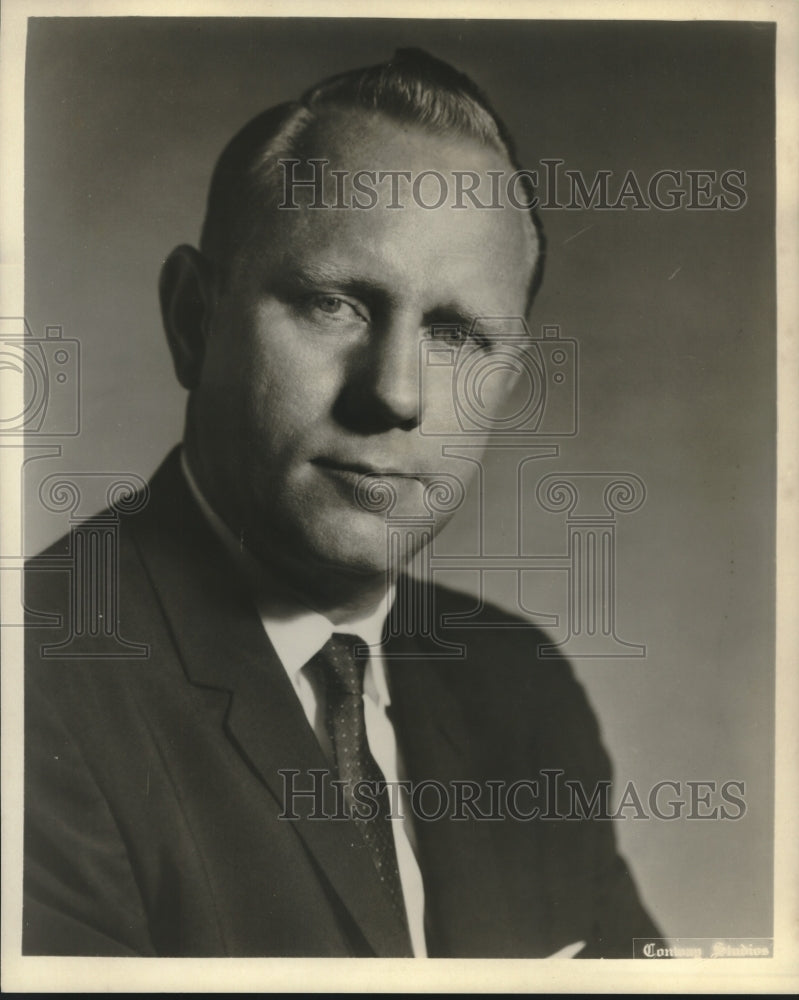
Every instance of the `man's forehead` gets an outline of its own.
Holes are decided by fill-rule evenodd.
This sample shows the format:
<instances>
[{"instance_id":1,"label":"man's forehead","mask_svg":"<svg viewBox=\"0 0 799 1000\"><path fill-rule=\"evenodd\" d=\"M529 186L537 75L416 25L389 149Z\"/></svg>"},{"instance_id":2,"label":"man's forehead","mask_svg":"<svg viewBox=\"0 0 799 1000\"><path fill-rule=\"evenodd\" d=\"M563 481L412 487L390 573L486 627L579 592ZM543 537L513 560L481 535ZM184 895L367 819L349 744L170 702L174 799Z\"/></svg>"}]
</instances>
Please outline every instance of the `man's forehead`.
<instances>
[{"instance_id":1,"label":"man's forehead","mask_svg":"<svg viewBox=\"0 0 799 1000\"><path fill-rule=\"evenodd\" d=\"M328 160L330 169L354 170L422 170L463 171L514 170L506 155L473 136L395 118L382 111L359 108L332 107L326 110L304 130L303 137L297 144L297 158L306 165L312 159Z\"/></svg>"},{"instance_id":2,"label":"man's forehead","mask_svg":"<svg viewBox=\"0 0 799 1000\"><path fill-rule=\"evenodd\" d=\"M243 256L260 271L296 272L299 282L327 274L330 285L335 271L347 271L351 277L398 291L403 287L419 289L437 274L443 298L481 278L484 302L486 285L495 284L498 300L525 298L537 251L536 235L528 212L496 197L514 171L505 154L486 146L473 137L434 134L421 126L397 121L380 112L332 108L302 134L292 153L277 157L272 184L263 188L263 212L254 209L248 223L249 236Z\"/></svg>"},{"instance_id":3,"label":"man's forehead","mask_svg":"<svg viewBox=\"0 0 799 1000\"><path fill-rule=\"evenodd\" d=\"M511 232L523 233L528 245L537 242L519 175L504 153L487 146L472 136L437 134L418 124L397 121L380 112L335 108L311 127L290 155L277 158L277 204L280 221L294 223L296 216L338 214L336 225L345 225L348 217L388 213L405 216L408 227L422 230L449 227L455 232L460 225L464 239L469 231L505 231L505 239L512 238Z\"/></svg>"}]
</instances>

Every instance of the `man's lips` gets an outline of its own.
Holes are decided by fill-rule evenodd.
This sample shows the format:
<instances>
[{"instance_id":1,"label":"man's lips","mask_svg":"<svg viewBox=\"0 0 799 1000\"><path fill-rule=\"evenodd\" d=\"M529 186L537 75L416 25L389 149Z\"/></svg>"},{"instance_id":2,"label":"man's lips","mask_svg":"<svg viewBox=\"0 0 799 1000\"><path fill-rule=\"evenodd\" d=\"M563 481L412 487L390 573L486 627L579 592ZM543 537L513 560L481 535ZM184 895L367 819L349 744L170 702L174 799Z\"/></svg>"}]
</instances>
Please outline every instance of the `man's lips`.
<instances>
[{"instance_id":1,"label":"man's lips","mask_svg":"<svg viewBox=\"0 0 799 1000\"><path fill-rule=\"evenodd\" d=\"M452 474L429 472L407 472L391 466L385 467L367 462L321 456L311 460L311 464L321 469L336 485L340 493L369 513L379 513L394 510L396 504L409 505L414 517L418 516L419 504L423 503L429 513L444 513L457 508L464 495L463 485Z\"/></svg>"},{"instance_id":2,"label":"man's lips","mask_svg":"<svg viewBox=\"0 0 799 1000\"><path fill-rule=\"evenodd\" d=\"M341 460L327 457L319 457L312 460L312 464L334 472L345 473L355 476L362 477L389 478L422 479L424 474L415 472L407 472L391 466L385 467L360 461Z\"/></svg>"}]
</instances>

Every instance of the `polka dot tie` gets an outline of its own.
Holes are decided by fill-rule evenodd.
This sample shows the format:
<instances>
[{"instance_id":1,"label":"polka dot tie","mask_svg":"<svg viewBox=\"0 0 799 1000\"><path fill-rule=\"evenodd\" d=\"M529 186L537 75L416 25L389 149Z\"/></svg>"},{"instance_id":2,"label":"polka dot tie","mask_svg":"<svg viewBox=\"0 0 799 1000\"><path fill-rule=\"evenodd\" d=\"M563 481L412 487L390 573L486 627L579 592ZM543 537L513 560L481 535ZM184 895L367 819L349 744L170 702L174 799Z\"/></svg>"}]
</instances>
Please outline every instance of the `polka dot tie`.
<instances>
[{"instance_id":1,"label":"polka dot tie","mask_svg":"<svg viewBox=\"0 0 799 1000\"><path fill-rule=\"evenodd\" d=\"M387 890L398 914L405 924L406 916L391 823L389 802L385 779L368 746L363 703L363 688L366 658L356 658L353 648L364 643L358 636L334 633L308 665L321 678L326 694L326 726L333 748L338 778L345 783L344 793L347 809L358 827L369 850L381 881ZM353 799L353 787L362 782L367 782L368 797L365 805Z\"/></svg>"}]
</instances>

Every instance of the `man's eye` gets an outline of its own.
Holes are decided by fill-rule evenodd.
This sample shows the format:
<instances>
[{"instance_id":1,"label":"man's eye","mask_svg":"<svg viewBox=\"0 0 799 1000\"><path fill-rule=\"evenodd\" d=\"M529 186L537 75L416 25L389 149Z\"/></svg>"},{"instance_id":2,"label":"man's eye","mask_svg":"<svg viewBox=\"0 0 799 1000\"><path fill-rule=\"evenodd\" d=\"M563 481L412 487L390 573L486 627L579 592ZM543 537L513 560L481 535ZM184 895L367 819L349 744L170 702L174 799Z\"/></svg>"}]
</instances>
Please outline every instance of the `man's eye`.
<instances>
[{"instance_id":1,"label":"man's eye","mask_svg":"<svg viewBox=\"0 0 799 1000\"><path fill-rule=\"evenodd\" d=\"M325 296L318 299L316 303L317 307L322 311L331 314L339 313L345 304L342 300L332 296Z\"/></svg>"},{"instance_id":2,"label":"man's eye","mask_svg":"<svg viewBox=\"0 0 799 1000\"><path fill-rule=\"evenodd\" d=\"M341 321L366 321L366 316L362 310L352 302L335 295L318 295L313 297L311 304L313 310Z\"/></svg>"},{"instance_id":3,"label":"man's eye","mask_svg":"<svg viewBox=\"0 0 799 1000\"><path fill-rule=\"evenodd\" d=\"M431 327L431 334L432 339L455 345L463 343L468 340L469 330L464 326L457 324L444 324Z\"/></svg>"},{"instance_id":4,"label":"man's eye","mask_svg":"<svg viewBox=\"0 0 799 1000\"><path fill-rule=\"evenodd\" d=\"M432 339L439 340L455 346L471 343L483 349L490 347L490 340L481 334L475 326L468 326L461 324L442 324L433 326L431 330Z\"/></svg>"}]
</instances>

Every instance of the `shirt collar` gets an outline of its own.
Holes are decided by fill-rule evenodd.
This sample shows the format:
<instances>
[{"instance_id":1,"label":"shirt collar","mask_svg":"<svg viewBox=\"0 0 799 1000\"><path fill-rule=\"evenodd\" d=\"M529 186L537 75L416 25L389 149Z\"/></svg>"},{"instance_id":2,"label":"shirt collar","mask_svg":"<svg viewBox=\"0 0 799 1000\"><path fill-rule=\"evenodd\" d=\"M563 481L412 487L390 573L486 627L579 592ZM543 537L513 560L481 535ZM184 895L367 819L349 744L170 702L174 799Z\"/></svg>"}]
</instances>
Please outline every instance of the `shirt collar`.
<instances>
[{"instance_id":1,"label":"shirt collar","mask_svg":"<svg viewBox=\"0 0 799 1000\"><path fill-rule=\"evenodd\" d=\"M294 683L303 667L322 647L334 632L357 635L378 653L370 657L364 681L364 691L379 705L390 705L390 696L382 664L376 666L375 662L379 655L384 625L393 595L393 587L376 609L367 616L334 625L329 619L317 612L301 605L290 608L285 605L277 616L268 601L258 601L258 609L262 623L285 669Z\"/></svg>"},{"instance_id":2,"label":"shirt collar","mask_svg":"<svg viewBox=\"0 0 799 1000\"><path fill-rule=\"evenodd\" d=\"M184 449L180 450L181 467L191 493L212 530L250 584L262 624L285 670L295 685L303 667L322 647L334 632L357 635L379 655L371 655L364 682L364 690L379 705L390 705L390 695L379 651L386 619L394 599L395 587L391 586L375 610L365 616L334 625L326 616L296 601L283 597L276 599L263 585L263 574L255 557L243 546L205 498L190 469Z\"/></svg>"}]
</instances>

